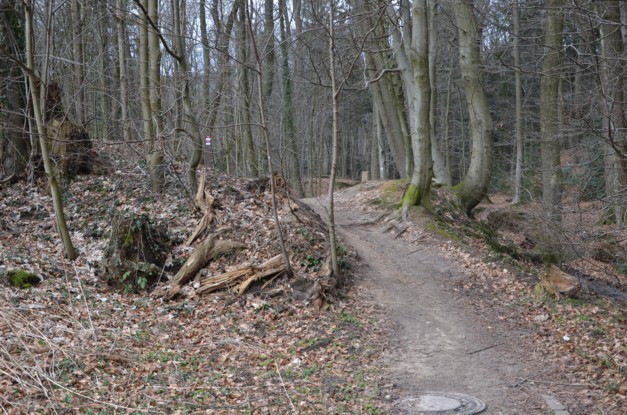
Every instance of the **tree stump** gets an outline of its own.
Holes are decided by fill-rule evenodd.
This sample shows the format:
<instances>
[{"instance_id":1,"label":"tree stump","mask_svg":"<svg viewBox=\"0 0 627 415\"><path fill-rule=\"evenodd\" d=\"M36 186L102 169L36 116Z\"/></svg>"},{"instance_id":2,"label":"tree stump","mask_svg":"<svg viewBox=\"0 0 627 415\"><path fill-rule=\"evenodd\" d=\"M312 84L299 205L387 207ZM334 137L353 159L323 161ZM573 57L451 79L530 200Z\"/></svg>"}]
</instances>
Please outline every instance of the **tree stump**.
<instances>
[{"instance_id":1,"label":"tree stump","mask_svg":"<svg viewBox=\"0 0 627 415\"><path fill-rule=\"evenodd\" d=\"M125 292L135 292L153 288L160 279L165 262L170 249L170 242L165 227L152 225L147 215L125 214L114 220L110 237L101 266L105 278L110 286Z\"/></svg>"}]
</instances>

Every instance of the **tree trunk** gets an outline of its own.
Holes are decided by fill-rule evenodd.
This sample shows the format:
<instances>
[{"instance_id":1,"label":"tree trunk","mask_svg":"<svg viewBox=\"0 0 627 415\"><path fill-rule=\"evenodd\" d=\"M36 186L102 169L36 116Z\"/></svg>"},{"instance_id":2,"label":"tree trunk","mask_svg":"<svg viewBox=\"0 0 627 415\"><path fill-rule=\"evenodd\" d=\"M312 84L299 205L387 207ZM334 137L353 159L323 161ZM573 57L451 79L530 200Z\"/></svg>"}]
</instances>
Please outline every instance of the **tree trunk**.
<instances>
[{"instance_id":1,"label":"tree trunk","mask_svg":"<svg viewBox=\"0 0 627 415\"><path fill-rule=\"evenodd\" d=\"M15 5L13 0L1 0L0 5L0 39L4 39L10 56L0 56L0 96L5 98L2 101L0 115L0 175L3 171L7 177L20 177L25 173L28 165L30 149L30 142L27 133L26 120L22 110L27 107L26 91L23 86L24 77L19 68L10 61L20 58L25 49L23 28L24 16L20 10L19 3Z\"/></svg>"},{"instance_id":2,"label":"tree trunk","mask_svg":"<svg viewBox=\"0 0 627 415\"><path fill-rule=\"evenodd\" d=\"M256 148L251 123L251 118L250 107L252 103L252 98L250 90L248 48L247 37L248 39L247 17L248 6L246 2L239 10L239 19L237 31L237 55L240 74L237 86L239 98L239 110L241 114L241 118L243 133L243 139L246 146L246 156L247 170L252 177L259 177L259 171Z\"/></svg>"},{"instance_id":3,"label":"tree trunk","mask_svg":"<svg viewBox=\"0 0 627 415\"><path fill-rule=\"evenodd\" d=\"M399 66L403 72L405 87L408 97L408 108L411 132L412 147L414 159L414 168L411 181L402 199L403 211L403 217L407 217L410 206L419 205L429 206L429 195L432 173L432 162L430 124L431 85L429 78L429 14L427 0L415 0L412 5L411 32L406 27L403 43L403 52L399 52ZM404 20L407 24L410 20L408 15ZM410 32L411 38L407 36Z\"/></svg>"},{"instance_id":4,"label":"tree trunk","mask_svg":"<svg viewBox=\"0 0 627 415\"><path fill-rule=\"evenodd\" d=\"M100 103L100 110L101 128L99 132L100 138L108 141L110 137L111 105L110 101L109 82L107 73L110 62L110 55L108 51L109 43L109 39L108 34L110 26L106 9L106 2L103 0L95 0L95 6L98 17L98 51L100 91L98 98Z\"/></svg>"},{"instance_id":5,"label":"tree trunk","mask_svg":"<svg viewBox=\"0 0 627 415\"><path fill-rule=\"evenodd\" d=\"M211 101L210 86L211 64L211 58L209 40L207 25L207 18L206 11L207 9L206 0L199 0L199 9L200 31L202 49L203 69L203 80L202 95L205 99L204 105L209 108Z\"/></svg>"},{"instance_id":6,"label":"tree trunk","mask_svg":"<svg viewBox=\"0 0 627 415\"><path fill-rule=\"evenodd\" d=\"M263 63L262 67L263 77L262 75L263 82L260 86L264 103L268 103L272 93L275 70L276 59L275 46L275 41L274 8L274 0L264 0L264 22L263 49Z\"/></svg>"},{"instance_id":7,"label":"tree trunk","mask_svg":"<svg viewBox=\"0 0 627 415\"><path fill-rule=\"evenodd\" d=\"M83 48L84 40L83 36L84 26L84 17L82 9L82 3L78 0L72 0L70 5L71 9L72 23L72 47L74 87L77 94L76 99L73 100L75 106L76 118L77 124L83 126L85 122L86 100L85 93L84 80L84 59Z\"/></svg>"},{"instance_id":8,"label":"tree trunk","mask_svg":"<svg viewBox=\"0 0 627 415\"><path fill-rule=\"evenodd\" d=\"M296 194L300 197L304 197L304 191L301 174L300 159L300 154L296 134L296 128L294 104L292 75L290 71L290 62L288 52L288 43L291 39L287 11L286 0L280 0L280 26L281 40L282 64L283 110L284 123L290 162L290 178L292 183L292 187L296 189Z\"/></svg>"},{"instance_id":9,"label":"tree trunk","mask_svg":"<svg viewBox=\"0 0 627 415\"><path fill-rule=\"evenodd\" d=\"M626 67L624 59L624 46L621 32L620 7L620 2L607 1L599 3L599 7L603 7L601 31L602 62L601 67L602 92L605 123L605 180L607 197L617 226L621 227L626 224L627 200L627 123L625 118L624 89L624 79Z\"/></svg>"},{"instance_id":10,"label":"tree trunk","mask_svg":"<svg viewBox=\"0 0 627 415\"><path fill-rule=\"evenodd\" d=\"M431 94L429 107L430 111L429 117L431 149L433 164L433 176L436 183L443 185L451 186L451 178L449 173L438 137L437 120L438 120L437 103L438 98L437 89L437 72L436 68L437 58L437 31L436 20L438 3L434 0L428 0L428 34L429 42L428 46L429 62L429 78ZM445 152L448 151L445 147Z\"/></svg>"},{"instance_id":11,"label":"tree trunk","mask_svg":"<svg viewBox=\"0 0 627 415\"><path fill-rule=\"evenodd\" d=\"M542 182L543 186L542 199L545 213L551 222L561 222L561 198L562 174L560 161L559 122L558 110L560 74L563 56L562 50L563 22L563 12L564 0L546 0L546 13L544 33L545 44L544 49L544 59L540 87L540 98L541 102L540 113Z\"/></svg>"},{"instance_id":12,"label":"tree trunk","mask_svg":"<svg viewBox=\"0 0 627 415\"><path fill-rule=\"evenodd\" d=\"M209 135L213 135L213 130L218 118L218 114L221 104L225 98L225 92L227 85L228 76L230 71L229 64L229 49L231 34L238 11L246 2L241 0L237 0L233 2L231 10L225 23L221 17L219 10L219 0L215 0L212 4L211 12L216 34L215 46L217 53L217 84L214 88L215 92L208 110L209 114L207 122Z\"/></svg>"},{"instance_id":13,"label":"tree trunk","mask_svg":"<svg viewBox=\"0 0 627 415\"><path fill-rule=\"evenodd\" d=\"M40 79L37 75L34 60L35 53L34 48L33 9L32 0L25 0L24 4L25 16L25 46L26 68L29 90L30 90L41 153L45 171L50 187L58 232L61 238L66 256L69 260L74 260L77 256L68 230L64 212L60 186L56 174L49 156L49 148L47 132L44 119L44 100L42 96L45 89L45 80ZM47 12L50 18L53 11L49 6ZM45 50L46 57L49 50Z\"/></svg>"},{"instance_id":14,"label":"tree trunk","mask_svg":"<svg viewBox=\"0 0 627 415\"><path fill-rule=\"evenodd\" d=\"M449 117L451 106L452 89L453 73L453 63L454 61L451 56L448 73L446 105L444 119L444 136L445 160L446 167L452 186L452 173L450 153L449 138L449 124L450 122Z\"/></svg>"},{"instance_id":15,"label":"tree trunk","mask_svg":"<svg viewBox=\"0 0 627 415\"><path fill-rule=\"evenodd\" d=\"M173 8L172 12L173 20L176 58L183 78L183 83L181 92L181 96L183 103L183 118L187 125L186 126L191 133L192 147L187 173L188 184L190 188L191 193L195 194L198 188L198 184L196 172L202 159L203 151L203 142L196 116L194 112L190 90L190 80L193 75L189 69L185 44L185 36L181 19L181 14L184 9L184 5L180 5L179 0L173 0Z\"/></svg>"},{"instance_id":16,"label":"tree trunk","mask_svg":"<svg viewBox=\"0 0 627 415\"><path fill-rule=\"evenodd\" d=\"M148 145L147 154L146 158L149 163L153 153L156 149L155 129L152 122L153 114L150 97L150 91L151 85L149 68L150 68L149 60L148 31L148 23L145 16L139 20L139 36L138 53L139 69L140 87L141 109L143 125L143 129L144 139ZM147 11L147 0L139 0L140 5ZM150 182L152 187L152 171L149 167L150 177Z\"/></svg>"},{"instance_id":17,"label":"tree trunk","mask_svg":"<svg viewBox=\"0 0 627 415\"><path fill-rule=\"evenodd\" d=\"M127 58L128 42L126 23L120 15L117 19L117 31L119 78L119 90L122 127L122 133L123 141L130 141L131 133L129 117L128 88ZM116 0L116 7L121 16L126 15L126 9L123 5L123 0Z\"/></svg>"},{"instance_id":18,"label":"tree trunk","mask_svg":"<svg viewBox=\"0 0 627 415\"><path fill-rule=\"evenodd\" d=\"M365 17L358 19L357 31L365 39L367 48L364 53L367 65L366 71L368 86L372 94L372 98L379 110L379 118L385 131L385 135L395 164L402 177L411 177L413 170L413 159L408 121L405 111L405 98L400 75L395 70L394 61L390 46L388 28L383 17L385 9L381 9L380 4L371 0L354 0L356 13Z\"/></svg>"},{"instance_id":19,"label":"tree trunk","mask_svg":"<svg viewBox=\"0 0 627 415\"><path fill-rule=\"evenodd\" d=\"M522 123L522 90L520 62L519 39L520 20L519 15L519 0L512 0L513 18L513 44L514 66L515 75L516 117L515 127L516 143L515 173L514 184L514 195L512 200L512 204L517 204L521 202L521 197L523 182L523 148L524 144L523 140Z\"/></svg>"},{"instance_id":20,"label":"tree trunk","mask_svg":"<svg viewBox=\"0 0 627 415\"><path fill-rule=\"evenodd\" d=\"M337 244L334 214L334 193L337 167L338 149L338 96L339 92L337 88L335 73L335 39L334 30L335 8L334 0L330 0L329 17L329 67L331 83L332 111L332 144L331 167L328 194L328 217L329 235L331 259L331 265L333 273L333 277L338 285L341 285L341 275L339 269L337 254Z\"/></svg>"},{"instance_id":21,"label":"tree trunk","mask_svg":"<svg viewBox=\"0 0 627 415\"><path fill-rule=\"evenodd\" d=\"M493 157L492 123L483 81L482 68L480 57L481 32L474 12L472 0L463 0L456 4L454 8L459 40L459 52L460 64L467 106L469 114L472 143L470 165L462 181L455 188L456 197L466 213L470 216L473 210L486 195L491 176Z\"/></svg>"},{"instance_id":22,"label":"tree trunk","mask_svg":"<svg viewBox=\"0 0 627 415\"><path fill-rule=\"evenodd\" d=\"M165 184L164 155L164 149L165 131L162 111L161 92L161 60L162 56L157 29L159 24L159 19L158 0L147 0L147 17L149 20L148 34L149 84L150 103L153 128L155 139L155 145L150 155L149 160L151 183L151 189L153 193L159 193L163 192Z\"/></svg>"},{"instance_id":23,"label":"tree trunk","mask_svg":"<svg viewBox=\"0 0 627 415\"><path fill-rule=\"evenodd\" d=\"M276 196L276 187L269 133L266 118L266 107L267 101L264 100L264 95L262 86L265 84L264 75L264 63L263 59L265 55L263 57L254 37L252 37L251 41L255 58L256 69L259 86L257 95L260 119L260 125L266 149L268 175L270 183L272 202L272 209L280 247L285 261L288 276L293 276L293 271L290 264L289 255L286 247L282 230L278 215Z\"/></svg>"}]
</instances>

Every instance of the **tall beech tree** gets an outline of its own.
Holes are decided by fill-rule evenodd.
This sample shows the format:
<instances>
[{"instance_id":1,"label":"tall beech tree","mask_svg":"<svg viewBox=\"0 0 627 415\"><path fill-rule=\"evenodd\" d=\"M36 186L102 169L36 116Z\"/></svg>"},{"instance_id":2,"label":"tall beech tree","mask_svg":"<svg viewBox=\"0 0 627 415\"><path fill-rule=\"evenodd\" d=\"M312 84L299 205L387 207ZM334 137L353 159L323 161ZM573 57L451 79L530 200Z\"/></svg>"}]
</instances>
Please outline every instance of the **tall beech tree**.
<instances>
[{"instance_id":1,"label":"tall beech tree","mask_svg":"<svg viewBox=\"0 0 627 415\"><path fill-rule=\"evenodd\" d=\"M377 116L385 132L385 136L397 168L402 177L410 177L413 173L413 157L409 123L406 111L406 106L401 74L394 57L389 35L392 29L386 12L391 12L392 17L396 15L395 10L388 10L385 4L374 0L351 0L354 14L358 16L355 20L356 27L365 47L364 52L366 63L366 80L378 114ZM385 174L379 176L384 178Z\"/></svg>"},{"instance_id":2,"label":"tall beech tree","mask_svg":"<svg viewBox=\"0 0 627 415\"><path fill-rule=\"evenodd\" d=\"M542 201L547 218L553 222L561 222L562 171L560 162L559 119L559 88L563 57L563 34L564 16L563 9L565 0L546 0L546 14L544 26L544 57L540 85L541 164L542 176Z\"/></svg>"},{"instance_id":3,"label":"tall beech tree","mask_svg":"<svg viewBox=\"0 0 627 415\"><path fill-rule=\"evenodd\" d=\"M433 163L433 176L436 183L443 185L452 186L452 181L449 170L446 163L444 144L438 138L438 122L439 118L438 109L437 65L438 50L437 33L437 25L436 23L439 5L437 0L429 0L428 3L428 58L430 90L429 121L430 126L429 130L431 145L431 151Z\"/></svg>"},{"instance_id":4,"label":"tall beech tree","mask_svg":"<svg viewBox=\"0 0 627 415\"><path fill-rule=\"evenodd\" d=\"M431 85L429 79L429 13L427 0L417 0L412 3L411 11L403 7L399 11L403 25L402 31L396 31L394 36L398 67L401 72L408 105L408 114L413 157L413 167L410 184L406 190L402 202L403 208L402 215L407 216L410 206L417 205L429 205L429 196L432 174L432 165L430 121Z\"/></svg>"},{"instance_id":5,"label":"tall beech tree","mask_svg":"<svg viewBox=\"0 0 627 415\"><path fill-rule=\"evenodd\" d=\"M514 193L512 200L512 204L516 204L521 202L522 189L523 183L523 148L524 144L523 139L522 93L522 80L519 44L520 30L520 9L519 0L512 0L513 28L513 50L514 60L515 82L515 101L516 99L515 120L516 149L515 164Z\"/></svg>"},{"instance_id":6,"label":"tall beech tree","mask_svg":"<svg viewBox=\"0 0 627 415\"><path fill-rule=\"evenodd\" d=\"M605 152L605 186L608 200L615 224L620 227L627 223L627 122L625 117L624 86L624 79L627 66L624 55L625 47L621 30L621 2L609 1L599 2L601 27L600 27L602 58L600 67L601 71L602 111L604 119L603 125L605 142L604 146Z\"/></svg>"},{"instance_id":7,"label":"tall beech tree","mask_svg":"<svg viewBox=\"0 0 627 415\"><path fill-rule=\"evenodd\" d=\"M27 170L31 147L27 132L27 118L24 111L27 101L24 85L25 78L19 66L14 63L20 60L25 48L24 17L23 4L11 0L0 0L0 57L0 110L0 165L6 176L15 179L24 176Z\"/></svg>"},{"instance_id":8,"label":"tall beech tree","mask_svg":"<svg viewBox=\"0 0 627 415\"><path fill-rule=\"evenodd\" d=\"M467 171L463 179L455 188L455 194L460 204L467 214L471 215L473 209L485 198L491 178L493 159L492 119L490 113L484 84L480 50L481 40L481 28L475 15L473 0L462 0L453 6L457 28L459 47L459 60L467 107L469 116L472 145L470 163Z\"/></svg>"}]
</instances>

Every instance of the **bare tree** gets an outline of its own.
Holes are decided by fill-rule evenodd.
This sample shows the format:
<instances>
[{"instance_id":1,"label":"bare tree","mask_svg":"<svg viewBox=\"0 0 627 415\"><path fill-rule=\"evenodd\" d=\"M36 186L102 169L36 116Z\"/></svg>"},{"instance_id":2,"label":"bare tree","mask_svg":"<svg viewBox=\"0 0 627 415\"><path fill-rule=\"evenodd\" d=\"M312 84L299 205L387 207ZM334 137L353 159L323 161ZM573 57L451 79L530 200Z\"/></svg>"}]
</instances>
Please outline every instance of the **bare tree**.
<instances>
[{"instance_id":1,"label":"bare tree","mask_svg":"<svg viewBox=\"0 0 627 415\"><path fill-rule=\"evenodd\" d=\"M20 60L25 47L23 27L24 14L22 10L22 4L11 0L2 0L0 4L0 45L0 73L0 95L4 98L0 104L0 175L4 174L3 180L23 176L27 169L29 160L30 144L26 130L26 117L25 111L27 98L24 86L24 75L14 62Z\"/></svg>"},{"instance_id":2,"label":"bare tree","mask_svg":"<svg viewBox=\"0 0 627 415\"><path fill-rule=\"evenodd\" d=\"M406 106L401 74L398 69L396 61L393 57L389 37L391 28L386 17L387 8L385 3L369 0L352 0L357 28L365 47L366 69L365 73L372 98L378 111L378 116L388 142L393 159L401 176L410 178L413 172L413 157L409 123L405 109ZM379 157L380 162L385 161Z\"/></svg>"},{"instance_id":3,"label":"bare tree","mask_svg":"<svg viewBox=\"0 0 627 415\"><path fill-rule=\"evenodd\" d=\"M291 182L298 196L304 196L304 190L301 176L300 157L296 134L296 126L293 91L293 83L290 65L289 47L288 43L291 38L291 31L287 13L287 4L286 0L279 0L280 26L280 33L281 37L280 42L282 58L281 68L281 72L283 100L283 107L284 129L286 133L290 164L290 176Z\"/></svg>"},{"instance_id":4,"label":"bare tree","mask_svg":"<svg viewBox=\"0 0 627 415\"><path fill-rule=\"evenodd\" d=\"M192 143L192 148L187 173L188 183L192 194L196 194L198 184L196 174L197 169L202 159L203 151L203 138L200 133L199 125L193 108L190 83L192 74L189 67L184 37L185 35L181 19L181 14L185 6L184 1L182 5L179 0L172 0L172 14L174 30L174 43L175 47L171 54L172 57L176 59L183 77L183 84L180 92L183 103L183 117L189 130Z\"/></svg>"},{"instance_id":5,"label":"bare tree","mask_svg":"<svg viewBox=\"0 0 627 415\"><path fill-rule=\"evenodd\" d=\"M514 63L515 79L516 119L515 124L516 146L515 168L514 191L514 195L512 199L512 204L517 204L521 202L521 197L523 181L523 146L522 103L522 81L519 44L520 31L519 0L512 0L513 20L513 47Z\"/></svg>"},{"instance_id":6,"label":"bare tree","mask_svg":"<svg viewBox=\"0 0 627 415\"><path fill-rule=\"evenodd\" d=\"M124 17L127 13L126 9L127 5L123 0L116 0L116 8L118 13L116 17L117 33L117 38L119 85L119 91L122 129L122 137L125 142L129 141L131 135L129 115L128 78L128 73L127 66L129 65L128 40L128 36L126 23Z\"/></svg>"},{"instance_id":7,"label":"bare tree","mask_svg":"<svg viewBox=\"0 0 627 415\"><path fill-rule=\"evenodd\" d=\"M162 110L161 87L161 66L162 54L160 45L159 30L159 0L147 0L146 23L148 26L147 42L148 52L148 59L149 91L151 112L154 135L154 146L149 156L149 160L151 183L151 188L154 193L159 193L163 192L165 183L164 160L164 154L165 128Z\"/></svg>"},{"instance_id":8,"label":"bare tree","mask_svg":"<svg viewBox=\"0 0 627 415\"><path fill-rule=\"evenodd\" d=\"M46 80L40 77L39 73L45 74L45 71L39 71L35 64L33 13L33 0L24 0L25 23L24 27L25 35L25 52L26 62L23 68L27 75L36 127L41 154L52 197L57 227L60 236L64 247L66 257L73 261L77 256L68 229L64 213L61 190L58 180L57 173L53 167L49 154L49 139L44 119L45 107ZM45 14L49 23L52 18L52 7L49 3ZM48 55L48 42L43 55L45 60ZM50 32L47 40L50 41Z\"/></svg>"},{"instance_id":9,"label":"bare tree","mask_svg":"<svg viewBox=\"0 0 627 415\"><path fill-rule=\"evenodd\" d=\"M402 7L400 11L403 23L402 36L400 32L396 32L396 51L398 64L404 81L404 89L407 96L413 159L413 169L410 183L402 200L403 210L402 214L406 218L410 206L419 205L429 205L429 196L432 173L432 163L430 121L431 85L429 79L429 12L427 0L418 0L413 2L411 10L411 18L408 9Z\"/></svg>"},{"instance_id":10,"label":"bare tree","mask_svg":"<svg viewBox=\"0 0 627 415\"><path fill-rule=\"evenodd\" d=\"M627 191L627 123L625 118L624 87L624 79L627 66L624 59L624 53L625 47L620 29L621 27L620 2L606 1L598 3L602 10L601 17L601 43L602 49L601 78L604 115L605 155L605 179L607 195L616 225L620 227L624 226L627 221L626 211Z\"/></svg>"},{"instance_id":11,"label":"bare tree","mask_svg":"<svg viewBox=\"0 0 627 415\"><path fill-rule=\"evenodd\" d=\"M560 151L558 119L559 89L563 57L563 25L564 17L563 12L564 0L546 0L546 15L544 29L544 60L542 70L540 92L541 106L540 110L541 128L541 158L543 190L542 195L543 206L548 218L552 222L561 222L561 207L562 175L560 159Z\"/></svg>"},{"instance_id":12,"label":"bare tree","mask_svg":"<svg viewBox=\"0 0 627 415\"><path fill-rule=\"evenodd\" d=\"M470 165L462 181L455 188L455 192L460 204L467 214L471 215L472 211L486 195L491 177L493 157L492 121L488 105L483 78L483 73L480 56L481 30L474 12L474 5L472 0L463 0L454 5L455 19L458 30L460 66L469 116L472 141L472 148Z\"/></svg>"},{"instance_id":13,"label":"bare tree","mask_svg":"<svg viewBox=\"0 0 627 415\"><path fill-rule=\"evenodd\" d=\"M329 40L329 69L331 85L332 113L332 145L331 166L328 195L328 219L331 262L334 277L336 281L340 281L341 275L339 269L337 254L338 249L337 244L335 221L334 196L335 186L337 171L338 147L338 96L341 89L337 86L335 71L336 71L335 64L336 59L335 52L335 0L330 0L329 5L329 26L328 30Z\"/></svg>"},{"instance_id":14,"label":"bare tree","mask_svg":"<svg viewBox=\"0 0 627 415\"><path fill-rule=\"evenodd\" d=\"M439 115L437 110L438 106L437 79L437 61L438 53L437 30L436 18L439 5L437 0L428 0L428 31L429 77L431 96L430 94L429 116L431 149L433 164L433 177L435 182L441 185L452 186L452 181L450 174L438 135L438 123Z\"/></svg>"},{"instance_id":15,"label":"bare tree","mask_svg":"<svg viewBox=\"0 0 627 415\"><path fill-rule=\"evenodd\" d=\"M276 196L276 186L270 140L266 116L266 102L264 99L264 91L263 86L265 82L264 77L265 73L264 68L264 58L258 45L254 36L252 36L251 41L255 59L257 79L258 81L257 96L259 109L260 123L259 123L262 133L266 149L268 176L272 197L272 208L280 247L283 255L286 268L289 276L293 275L288 252L285 243L283 233L279 219ZM248 23L249 31L252 32L252 20L249 15Z\"/></svg>"}]
</instances>

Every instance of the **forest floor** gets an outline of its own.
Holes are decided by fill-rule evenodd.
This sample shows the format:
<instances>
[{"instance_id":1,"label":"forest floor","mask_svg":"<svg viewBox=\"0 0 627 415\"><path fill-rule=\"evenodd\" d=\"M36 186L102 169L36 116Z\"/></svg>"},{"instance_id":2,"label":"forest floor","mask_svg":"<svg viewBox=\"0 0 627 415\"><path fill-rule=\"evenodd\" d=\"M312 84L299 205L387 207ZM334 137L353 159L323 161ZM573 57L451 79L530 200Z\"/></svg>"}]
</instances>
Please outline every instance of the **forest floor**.
<instances>
[{"instance_id":1,"label":"forest floor","mask_svg":"<svg viewBox=\"0 0 627 415\"><path fill-rule=\"evenodd\" d=\"M360 260L355 272L359 276L357 285L369 301L383 305L387 316L396 326L391 345L383 357L386 374L401 388L396 405L398 412L411 414L415 397L426 392L463 393L486 401L490 414L552 414L543 396L555 397L573 414L625 414L627 409L626 320L624 275L599 271L599 264L589 257L570 266L594 275L576 299L555 299L538 292L533 269L504 255L495 254L484 242L435 227L434 217L423 212L413 214L410 222L394 221L394 215L382 215L381 205L400 198L399 183L368 182L336 193L335 218L341 237L356 250ZM501 197L494 198L477 209L485 219L488 211L506 211L511 208ZM326 198L306 200L322 217L326 217ZM592 286L609 295L612 299L592 292Z\"/></svg>"},{"instance_id":2,"label":"forest floor","mask_svg":"<svg viewBox=\"0 0 627 415\"><path fill-rule=\"evenodd\" d=\"M64 259L55 231L51 201L44 182L31 186L21 183L0 187L0 348L0 409L3 414L52 413L367 414L412 413L412 398L425 391L468 393L486 402L490 414L550 414L540 394L553 395L574 414L625 414L626 316L623 301L587 294L585 298L556 300L534 297L536 278L480 245L448 240L424 218L392 225L383 199L403 190L393 183L370 182L337 192L337 217L341 239L341 264L349 279L345 289L323 302L306 303L295 299L293 281L282 277L255 285L243 296L227 291L197 296L191 286L172 302L163 301L168 281L194 249L183 243L200 219L176 179L169 183L169 193L156 198L145 189L145 172L120 162L110 175L77 177L65 188L64 199L69 226L80 257L72 263ZM204 275L219 274L244 264L258 264L279 253L268 188L264 181L211 176L208 186L215 200L217 228L228 238L246 243L247 248L219 256L200 272ZM151 291L125 292L109 287L100 265L112 223L121 212L143 213L167 227L174 248L164 270L164 281ZM297 277L315 282L324 261L327 240L323 223L304 206L295 207L284 196L279 199L279 213ZM6 283L6 273L15 267L36 273L44 281L25 290ZM311 199L306 202L323 214L323 200Z\"/></svg>"}]
</instances>

